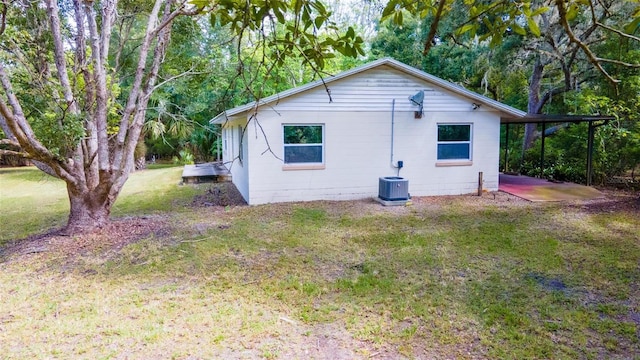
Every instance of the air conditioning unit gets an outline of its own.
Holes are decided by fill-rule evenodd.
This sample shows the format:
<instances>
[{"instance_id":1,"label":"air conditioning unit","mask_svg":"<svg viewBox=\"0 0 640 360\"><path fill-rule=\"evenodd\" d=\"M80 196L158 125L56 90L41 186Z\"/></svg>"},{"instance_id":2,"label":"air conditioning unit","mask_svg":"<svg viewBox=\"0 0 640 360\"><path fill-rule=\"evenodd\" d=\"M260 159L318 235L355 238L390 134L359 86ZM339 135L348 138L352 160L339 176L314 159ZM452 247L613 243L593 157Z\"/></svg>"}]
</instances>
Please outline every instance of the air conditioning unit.
<instances>
[{"instance_id":1,"label":"air conditioning unit","mask_svg":"<svg viewBox=\"0 0 640 360\"><path fill-rule=\"evenodd\" d=\"M401 177L379 177L379 198L386 201L409 200L408 185L408 180Z\"/></svg>"}]
</instances>

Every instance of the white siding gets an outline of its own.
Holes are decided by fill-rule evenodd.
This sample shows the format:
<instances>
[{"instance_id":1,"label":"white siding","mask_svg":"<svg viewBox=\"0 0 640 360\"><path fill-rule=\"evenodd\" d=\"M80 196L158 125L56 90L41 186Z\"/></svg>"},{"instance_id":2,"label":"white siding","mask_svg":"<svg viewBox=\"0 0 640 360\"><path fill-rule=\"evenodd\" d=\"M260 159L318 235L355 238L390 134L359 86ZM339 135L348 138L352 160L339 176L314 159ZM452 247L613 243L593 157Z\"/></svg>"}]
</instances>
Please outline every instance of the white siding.
<instances>
[{"instance_id":1,"label":"white siding","mask_svg":"<svg viewBox=\"0 0 640 360\"><path fill-rule=\"evenodd\" d=\"M379 176L395 176L397 171L391 164L391 133L392 103L395 98L394 166L399 159L405 163L399 175L409 180L409 190L412 196L444 195L470 193L477 190L478 172L484 172L485 189L498 190L499 114L483 108L472 110L472 101L445 91L387 66L382 66L330 83L332 103L322 87L289 97L270 107L264 106L258 114L259 128L254 119L249 124L246 139L248 146L242 166L232 165L233 181L250 204L288 201L327 200L343 200L377 196ZM283 123L306 124L324 124L325 169L284 171L283 163ZM437 123L472 123L472 164L464 166L437 166L436 153ZM414 119L416 107L411 105L408 98L420 90L426 91L423 119Z\"/></svg>"},{"instance_id":2,"label":"white siding","mask_svg":"<svg viewBox=\"0 0 640 360\"><path fill-rule=\"evenodd\" d=\"M396 110L401 111L413 111L418 108L412 105L407 99L421 90L425 91L424 111L459 111L465 108L471 109L471 102L430 85L389 66L381 66L356 75L330 83L327 88L323 87L318 87L303 93L292 96L272 106L272 110L279 111L339 111L343 110L354 111L378 111L389 112L390 102L393 98L397 99ZM263 110L268 111L269 107L265 106ZM327 92L328 88L331 97Z\"/></svg>"}]
</instances>

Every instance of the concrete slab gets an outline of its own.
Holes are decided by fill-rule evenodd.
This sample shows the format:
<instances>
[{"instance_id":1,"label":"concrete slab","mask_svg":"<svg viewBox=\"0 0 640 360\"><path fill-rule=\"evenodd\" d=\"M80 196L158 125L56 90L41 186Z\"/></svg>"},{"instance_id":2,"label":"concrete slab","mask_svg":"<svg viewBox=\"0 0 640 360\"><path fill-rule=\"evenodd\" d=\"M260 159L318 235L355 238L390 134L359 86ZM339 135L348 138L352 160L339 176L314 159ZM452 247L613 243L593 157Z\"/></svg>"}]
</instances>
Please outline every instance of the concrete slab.
<instances>
[{"instance_id":1,"label":"concrete slab","mask_svg":"<svg viewBox=\"0 0 640 360\"><path fill-rule=\"evenodd\" d=\"M551 201L586 200L605 197L602 193L594 188L568 182L551 182L547 180L519 175L515 175L499 174L499 190L519 197L527 200L536 202Z\"/></svg>"},{"instance_id":2,"label":"concrete slab","mask_svg":"<svg viewBox=\"0 0 640 360\"><path fill-rule=\"evenodd\" d=\"M410 199L404 200L384 200L378 197L375 197L374 200L378 202L384 206L404 206L412 204Z\"/></svg>"},{"instance_id":3,"label":"concrete slab","mask_svg":"<svg viewBox=\"0 0 640 360\"><path fill-rule=\"evenodd\" d=\"M183 171L182 176L183 182L187 183L210 182L217 182L230 181L231 175L228 169L222 163L201 163L203 164L185 165Z\"/></svg>"}]
</instances>

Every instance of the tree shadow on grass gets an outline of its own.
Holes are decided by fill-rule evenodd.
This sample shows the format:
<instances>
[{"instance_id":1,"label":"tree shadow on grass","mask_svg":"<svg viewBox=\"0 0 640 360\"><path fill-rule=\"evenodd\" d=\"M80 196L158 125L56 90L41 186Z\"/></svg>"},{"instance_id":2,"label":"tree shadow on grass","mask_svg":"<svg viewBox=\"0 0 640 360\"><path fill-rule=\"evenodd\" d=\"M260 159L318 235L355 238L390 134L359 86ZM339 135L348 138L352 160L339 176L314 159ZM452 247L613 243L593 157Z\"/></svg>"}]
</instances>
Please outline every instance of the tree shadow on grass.
<instances>
[{"instance_id":1,"label":"tree shadow on grass","mask_svg":"<svg viewBox=\"0 0 640 360\"><path fill-rule=\"evenodd\" d=\"M0 250L0 261L18 261L27 256L40 255L44 260L51 259L56 259L68 265L80 257L92 253L105 253L109 251L118 251L128 245L153 235L160 236L170 232L165 216L144 216L140 217L130 217L112 220L105 226L92 233L73 235L66 235L63 228L54 229L45 233L33 235L26 238L7 242Z\"/></svg>"}]
</instances>

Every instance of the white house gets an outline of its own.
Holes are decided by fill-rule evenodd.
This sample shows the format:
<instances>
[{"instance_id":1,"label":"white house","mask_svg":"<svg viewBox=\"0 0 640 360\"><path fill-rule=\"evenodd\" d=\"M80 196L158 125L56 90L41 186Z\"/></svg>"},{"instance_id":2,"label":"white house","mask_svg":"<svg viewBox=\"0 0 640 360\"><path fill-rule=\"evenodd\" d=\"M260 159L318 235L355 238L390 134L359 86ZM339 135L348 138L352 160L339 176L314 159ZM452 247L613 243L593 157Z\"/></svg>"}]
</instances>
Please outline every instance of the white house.
<instances>
[{"instance_id":1,"label":"white house","mask_svg":"<svg viewBox=\"0 0 640 360\"><path fill-rule=\"evenodd\" d=\"M499 139L501 118L523 118L526 113L463 88L392 59L384 58L319 81L302 86L223 112L210 121L222 125L223 160L231 172L232 180L248 204L295 201L324 200L345 200L378 196L378 178L386 176L400 176L409 181L409 193L413 196L448 195L477 192L479 172L483 172L484 188L491 191L498 190ZM418 101L423 96L422 116L418 118L420 107L413 102Z\"/></svg>"}]
</instances>

